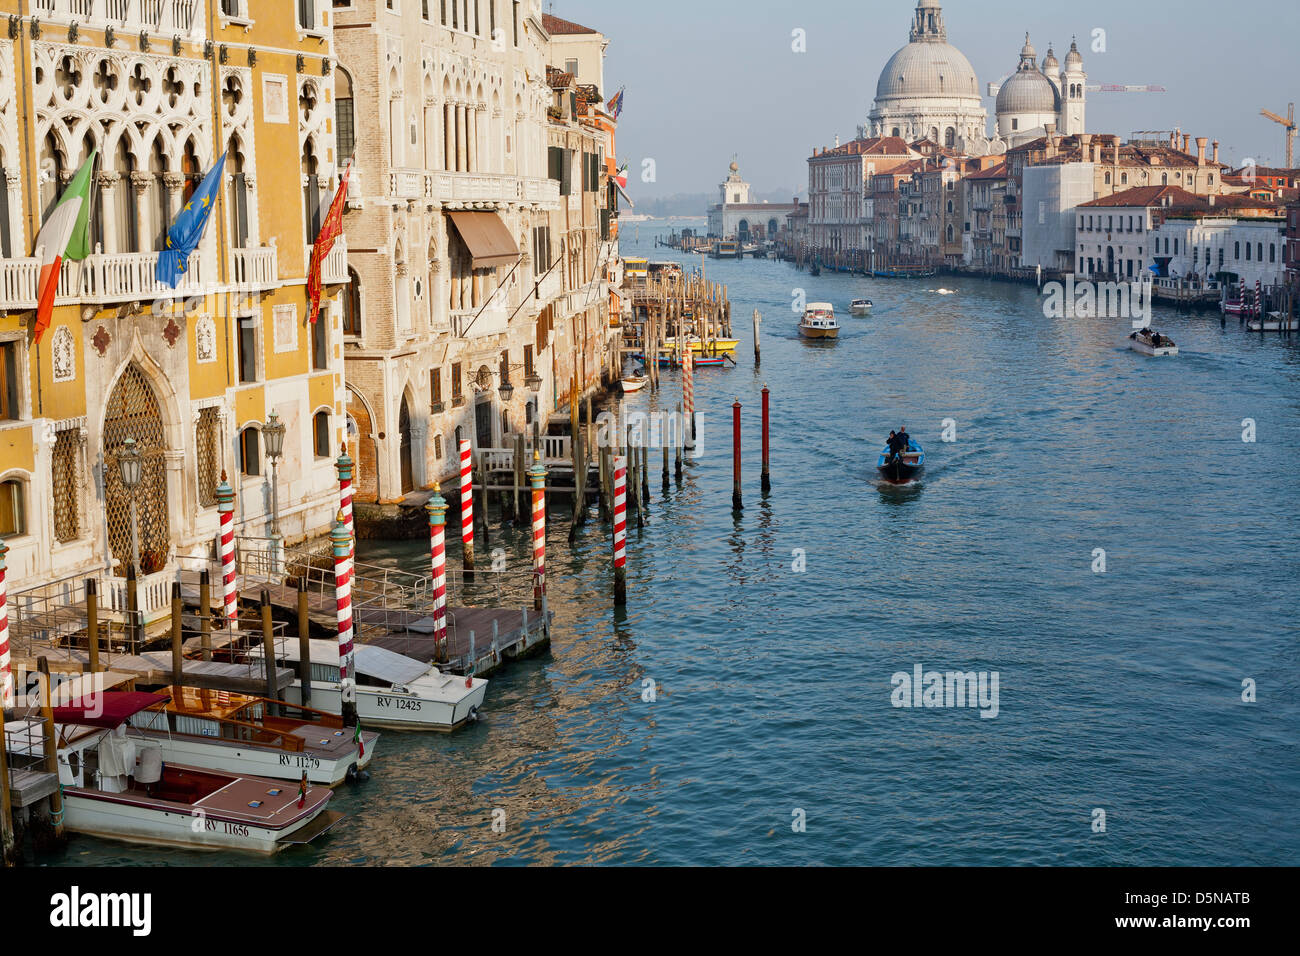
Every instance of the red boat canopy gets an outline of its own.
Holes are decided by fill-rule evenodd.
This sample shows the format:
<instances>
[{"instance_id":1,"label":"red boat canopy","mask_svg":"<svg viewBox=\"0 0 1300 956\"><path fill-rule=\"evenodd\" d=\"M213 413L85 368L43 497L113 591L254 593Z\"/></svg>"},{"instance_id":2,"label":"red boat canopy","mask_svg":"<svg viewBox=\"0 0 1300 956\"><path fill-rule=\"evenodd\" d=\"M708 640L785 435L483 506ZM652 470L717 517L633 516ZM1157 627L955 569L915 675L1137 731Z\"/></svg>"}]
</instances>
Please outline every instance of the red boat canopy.
<instances>
[{"instance_id":1,"label":"red boat canopy","mask_svg":"<svg viewBox=\"0 0 1300 956\"><path fill-rule=\"evenodd\" d=\"M169 701L170 696L135 692L106 691L90 694L64 705L53 707L54 723L83 725L111 729L125 722L131 717L157 704Z\"/></svg>"}]
</instances>

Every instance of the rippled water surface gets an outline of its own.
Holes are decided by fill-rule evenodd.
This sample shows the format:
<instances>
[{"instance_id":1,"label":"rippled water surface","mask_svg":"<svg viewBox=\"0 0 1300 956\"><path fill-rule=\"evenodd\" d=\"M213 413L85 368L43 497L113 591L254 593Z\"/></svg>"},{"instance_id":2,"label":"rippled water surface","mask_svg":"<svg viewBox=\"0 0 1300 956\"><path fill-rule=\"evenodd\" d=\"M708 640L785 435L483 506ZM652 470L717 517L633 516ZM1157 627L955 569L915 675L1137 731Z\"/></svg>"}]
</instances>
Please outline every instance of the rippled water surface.
<instances>
[{"instance_id":1,"label":"rippled water surface","mask_svg":"<svg viewBox=\"0 0 1300 956\"><path fill-rule=\"evenodd\" d=\"M650 523L630 533L628 614L613 613L608 534L593 519L570 548L567 507L552 516L548 561L555 636L551 652L494 678L481 723L451 737L384 734L369 784L340 790L333 804L350 815L320 846L280 854L273 864L1297 864L1300 856L1294 813L1300 795L1297 582L1300 529L1300 342L1220 328L1218 316L1157 313L1154 325L1176 337L1182 356L1151 361L1123 348L1126 321L1046 318L1033 288L951 277L896 282L829 275L814 279L781 262L707 262L708 276L729 284L741 367L696 373L704 454L666 495L655 470ZM891 675L925 669L999 672L997 719L970 709L894 709ZM925 480L901 490L878 487L872 466L881 438L902 423L927 446ZM237 856L147 851L79 837L55 863L257 863ZM797 338L791 304L795 288L836 304L845 328L838 343L814 346ZM744 403L745 511L731 514L730 403ZM759 390L772 388L773 494L759 495ZM361 558L424 570L424 543L362 544ZM670 259L646 224L624 227L624 253ZM493 528L515 563L528 564L525 536ZM762 369L753 370L750 313L763 310ZM864 294L877 303L870 319L848 317L848 300ZM659 397L636 396L632 408L677 403L675 378ZM1242 703L1242 680L1257 682L1258 703ZM940 441L944 419L956 421L956 443ZM1106 810L1106 833L1092 832L1093 809ZM506 810L506 833L491 832L495 808ZM1257 422L1258 442L1241 441L1246 418ZM1092 573L1097 548L1106 550L1107 573ZM659 686L657 702L641 700L647 678ZM794 811L806 812L806 833L791 831Z\"/></svg>"}]
</instances>

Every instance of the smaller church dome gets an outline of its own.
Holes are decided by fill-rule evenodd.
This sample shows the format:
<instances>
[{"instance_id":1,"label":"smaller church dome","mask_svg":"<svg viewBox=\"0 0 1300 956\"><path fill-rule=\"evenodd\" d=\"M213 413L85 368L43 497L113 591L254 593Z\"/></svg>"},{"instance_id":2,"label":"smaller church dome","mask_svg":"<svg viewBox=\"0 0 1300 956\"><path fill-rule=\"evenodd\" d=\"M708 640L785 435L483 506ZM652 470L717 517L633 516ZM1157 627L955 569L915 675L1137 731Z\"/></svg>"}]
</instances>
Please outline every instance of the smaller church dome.
<instances>
[{"instance_id":1,"label":"smaller church dome","mask_svg":"<svg viewBox=\"0 0 1300 956\"><path fill-rule=\"evenodd\" d=\"M996 99L996 111L998 115L1026 113L1055 113L1060 111L1060 97L1054 85L1046 76L1034 69L1018 71L1003 84Z\"/></svg>"},{"instance_id":2,"label":"smaller church dome","mask_svg":"<svg viewBox=\"0 0 1300 956\"><path fill-rule=\"evenodd\" d=\"M1042 65L1042 72L1050 77L1059 72L1060 68L1060 64L1054 54L1053 48L1049 45L1048 51Z\"/></svg>"}]
</instances>

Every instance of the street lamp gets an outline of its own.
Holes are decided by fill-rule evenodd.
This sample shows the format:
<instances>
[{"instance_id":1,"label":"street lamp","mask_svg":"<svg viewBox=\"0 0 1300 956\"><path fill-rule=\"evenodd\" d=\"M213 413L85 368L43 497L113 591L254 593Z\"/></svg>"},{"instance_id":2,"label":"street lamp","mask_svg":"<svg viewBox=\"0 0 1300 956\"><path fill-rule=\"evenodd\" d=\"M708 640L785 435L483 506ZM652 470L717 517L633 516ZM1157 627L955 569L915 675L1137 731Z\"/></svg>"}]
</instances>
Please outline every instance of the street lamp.
<instances>
[{"instance_id":1,"label":"street lamp","mask_svg":"<svg viewBox=\"0 0 1300 956\"><path fill-rule=\"evenodd\" d=\"M278 520L278 460L282 457L286 427L278 418L277 412L272 411L269 415L267 424L262 428L262 435L265 445L265 453L271 464L272 472L272 522L271 535L273 539L278 539L280 535Z\"/></svg>"},{"instance_id":2,"label":"street lamp","mask_svg":"<svg viewBox=\"0 0 1300 956\"><path fill-rule=\"evenodd\" d=\"M502 380L498 390L503 402L509 404L514 392L514 387L509 380L509 367L503 364L501 371L501 376Z\"/></svg>"},{"instance_id":3,"label":"street lamp","mask_svg":"<svg viewBox=\"0 0 1300 956\"><path fill-rule=\"evenodd\" d=\"M129 496L132 531L132 565L138 575L140 568L140 555L138 535L138 525L136 499L136 490L142 481L142 456L136 441L128 436L118 454L118 464L121 481Z\"/></svg>"}]
</instances>

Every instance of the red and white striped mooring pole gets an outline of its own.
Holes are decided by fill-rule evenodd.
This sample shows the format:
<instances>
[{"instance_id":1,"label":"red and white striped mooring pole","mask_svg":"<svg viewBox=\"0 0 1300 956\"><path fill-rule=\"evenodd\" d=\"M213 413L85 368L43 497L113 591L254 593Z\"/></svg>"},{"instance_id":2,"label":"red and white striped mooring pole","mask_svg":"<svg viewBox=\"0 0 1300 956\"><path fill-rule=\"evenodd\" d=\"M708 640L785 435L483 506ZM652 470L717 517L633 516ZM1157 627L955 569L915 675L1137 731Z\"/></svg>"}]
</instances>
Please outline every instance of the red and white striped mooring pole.
<instances>
[{"instance_id":1,"label":"red and white striped mooring pole","mask_svg":"<svg viewBox=\"0 0 1300 956\"><path fill-rule=\"evenodd\" d=\"M614 603L616 607L623 607L627 605L626 584L626 541L627 519L626 509L627 503L626 487L627 479L627 457L619 456L614 459L614 476L613 491L614 507L613 530L614 580Z\"/></svg>"},{"instance_id":2,"label":"red and white striped mooring pole","mask_svg":"<svg viewBox=\"0 0 1300 956\"><path fill-rule=\"evenodd\" d=\"M346 442L341 446L341 454L335 465L338 477L340 493L340 506L344 525L353 542L353 552L355 552L355 531L353 513L353 496L354 462L348 454Z\"/></svg>"},{"instance_id":3,"label":"red and white striped mooring pole","mask_svg":"<svg viewBox=\"0 0 1300 956\"><path fill-rule=\"evenodd\" d=\"M224 470L216 493L220 523L219 550L222 567L223 589L223 616L229 629L237 628L238 614L238 600L234 540L234 507L235 495Z\"/></svg>"},{"instance_id":4,"label":"red and white striped mooring pole","mask_svg":"<svg viewBox=\"0 0 1300 956\"><path fill-rule=\"evenodd\" d=\"M0 540L0 706L11 707L15 702L14 680L12 672L7 605L6 558L9 548ZM0 741L0 747L5 742Z\"/></svg>"},{"instance_id":5,"label":"red and white striped mooring pole","mask_svg":"<svg viewBox=\"0 0 1300 956\"><path fill-rule=\"evenodd\" d=\"M688 338L685 344L683 359L683 390L685 425L685 443L687 448L694 448L695 431L694 373L694 353L692 344Z\"/></svg>"},{"instance_id":6,"label":"red and white striped mooring pole","mask_svg":"<svg viewBox=\"0 0 1300 956\"><path fill-rule=\"evenodd\" d=\"M460 458L461 528L463 555L463 565L466 581L472 581L475 566L474 543L473 491L472 484L472 451L471 442L467 439L462 439L459 444Z\"/></svg>"},{"instance_id":7,"label":"red and white striped mooring pole","mask_svg":"<svg viewBox=\"0 0 1300 956\"><path fill-rule=\"evenodd\" d=\"M538 612L544 612L546 603L545 565L546 545L546 527L545 482L548 472L541 462L539 450L534 451L534 463L528 472L532 493L533 574L534 578L534 609ZM543 626L547 626L544 619Z\"/></svg>"},{"instance_id":8,"label":"red and white striped mooring pole","mask_svg":"<svg viewBox=\"0 0 1300 956\"><path fill-rule=\"evenodd\" d=\"M354 657L354 623L352 607L352 538L346 527L343 513L341 509L330 535L333 550L338 631L338 648L342 711L345 726L355 726L356 720Z\"/></svg>"},{"instance_id":9,"label":"red and white striped mooring pole","mask_svg":"<svg viewBox=\"0 0 1300 956\"><path fill-rule=\"evenodd\" d=\"M440 485L435 483L433 496L426 506L429 522L430 534L435 650L443 653L447 652L446 605L446 562L445 533L447 502L441 495Z\"/></svg>"}]
</instances>

